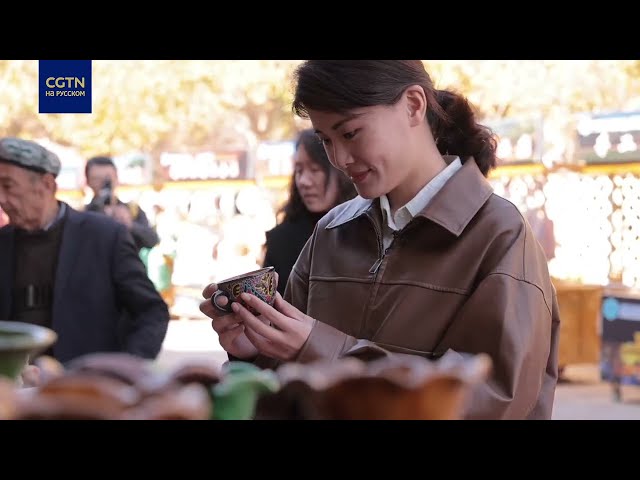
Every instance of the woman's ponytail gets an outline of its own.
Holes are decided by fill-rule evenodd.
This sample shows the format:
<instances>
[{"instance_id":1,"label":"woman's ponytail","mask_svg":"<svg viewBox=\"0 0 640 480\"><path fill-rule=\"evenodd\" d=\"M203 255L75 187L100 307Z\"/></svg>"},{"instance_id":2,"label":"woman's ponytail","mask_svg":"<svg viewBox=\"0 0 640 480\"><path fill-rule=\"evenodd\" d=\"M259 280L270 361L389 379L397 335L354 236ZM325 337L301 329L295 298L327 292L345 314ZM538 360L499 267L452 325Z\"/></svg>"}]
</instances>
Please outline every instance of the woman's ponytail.
<instances>
[{"instance_id":1,"label":"woman's ponytail","mask_svg":"<svg viewBox=\"0 0 640 480\"><path fill-rule=\"evenodd\" d=\"M476 122L476 114L467 99L462 95L446 90L435 90L435 98L430 100L428 108L427 119L441 154L458 155L464 163L470 156L474 158L483 175L487 176L490 170L496 166L497 160L496 156L497 142L495 135L489 128Z\"/></svg>"}]
</instances>

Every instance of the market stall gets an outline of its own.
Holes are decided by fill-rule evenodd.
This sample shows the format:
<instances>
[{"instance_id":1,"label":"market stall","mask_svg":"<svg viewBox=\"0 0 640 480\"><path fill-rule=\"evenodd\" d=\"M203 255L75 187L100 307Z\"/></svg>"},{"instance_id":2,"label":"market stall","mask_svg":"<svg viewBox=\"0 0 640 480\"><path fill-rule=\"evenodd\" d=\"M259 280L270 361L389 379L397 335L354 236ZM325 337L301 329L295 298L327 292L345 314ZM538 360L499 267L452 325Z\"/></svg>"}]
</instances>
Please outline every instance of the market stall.
<instances>
[{"instance_id":1,"label":"market stall","mask_svg":"<svg viewBox=\"0 0 640 480\"><path fill-rule=\"evenodd\" d=\"M603 362L603 378L609 378L607 359L611 354L601 324L604 289L615 288L619 295L630 295L640 287L640 162L640 154L637 143L640 139L640 112L622 112L605 115L586 115L578 122L576 147L572 163L560 162L548 168L540 163L509 162L494 171L491 178L497 193L511 200L527 217L549 260L549 269L556 287L561 315L559 361L561 369L571 364ZM632 341L633 335L629 333L624 341Z\"/></svg>"},{"instance_id":2,"label":"market stall","mask_svg":"<svg viewBox=\"0 0 640 480\"><path fill-rule=\"evenodd\" d=\"M601 369L602 379L612 383L614 399L618 401L622 401L622 385L640 385L640 291L626 288L618 288L610 287L605 289L602 305L602 350Z\"/></svg>"}]
</instances>

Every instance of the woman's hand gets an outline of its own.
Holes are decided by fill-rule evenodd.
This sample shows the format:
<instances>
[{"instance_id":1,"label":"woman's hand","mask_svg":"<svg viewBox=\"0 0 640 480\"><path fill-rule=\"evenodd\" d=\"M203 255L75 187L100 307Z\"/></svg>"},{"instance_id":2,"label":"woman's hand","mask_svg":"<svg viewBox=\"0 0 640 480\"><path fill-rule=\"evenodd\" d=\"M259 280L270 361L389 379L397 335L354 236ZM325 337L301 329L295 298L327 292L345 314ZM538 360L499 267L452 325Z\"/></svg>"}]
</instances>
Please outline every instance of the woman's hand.
<instances>
[{"instance_id":1,"label":"woman's hand","mask_svg":"<svg viewBox=\"0 0 640 480\"><path fill-rule=\"evenodd\" d=\"M275 302L273 307L251 294L244 293L240 295L244 302L260 313L260 317L255 316L240 304L236 302L232 304L233 316L236 322L241 322L243 329L243 337L248 339L258 352L269 357L284 361L291 361L295 359L308 338L316 320L303 313L283 299L281 295L277 292Z\"/></svg>"},{"instance_id":2,"label":"woman's hand","mask_svg":"<svg viewBox=\"0 0 640 480\"><path fill-rule=\"evenodd\" d=\"M236 314L225 314L220 311L212 304L211 299L212 295L217 291L217 285L214 283L209 285L204 289L202 294L205 299L200 305L200 310L207 316L212 319L212 327L219 337L219 342L223 349L236 358L249 361L256 357L259 352L245 334L245 328L240 317ZM222 295L217 301L221 306L225 306L229 300Z\"/></svg>"}]
</instances>

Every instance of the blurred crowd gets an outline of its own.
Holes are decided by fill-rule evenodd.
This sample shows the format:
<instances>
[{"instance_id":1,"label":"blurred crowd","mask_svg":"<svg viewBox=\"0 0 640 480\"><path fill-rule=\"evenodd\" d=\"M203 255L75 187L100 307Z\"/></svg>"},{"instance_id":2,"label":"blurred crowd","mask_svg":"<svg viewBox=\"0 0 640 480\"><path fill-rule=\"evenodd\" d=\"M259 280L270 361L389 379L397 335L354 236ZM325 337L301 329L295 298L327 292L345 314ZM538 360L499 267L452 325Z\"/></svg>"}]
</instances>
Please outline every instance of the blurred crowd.
<instances>
[{"instance_id":1,"label":"blurred crowd","mask_svg":"<svg viewBox=\"0 0 640 480\"><path fill-rule=\"evenodd\" d=\"M280 175L277 184L266 185L253 181L221 181L194 185L189 182L176 182L162 189L140 188L120 183L121 174L111 156L99 156L88 159L85 164L82 196L75 191L59 190L56 197L76 210L84 210L106 215L125 226L131 233L149 278L168 306L173 318L201 316L198 305L203 286L255 269L267 264L275 266L280 274L279 289L283 294L289 272L318 220L335 205L353 197L356 193L351 183L331 167L323 147L312 130L304 130L294 144L294 151L289 161L288 175ZM8 216L0 210L0 226L8 223Z\"/></svg>"}]
</instances>

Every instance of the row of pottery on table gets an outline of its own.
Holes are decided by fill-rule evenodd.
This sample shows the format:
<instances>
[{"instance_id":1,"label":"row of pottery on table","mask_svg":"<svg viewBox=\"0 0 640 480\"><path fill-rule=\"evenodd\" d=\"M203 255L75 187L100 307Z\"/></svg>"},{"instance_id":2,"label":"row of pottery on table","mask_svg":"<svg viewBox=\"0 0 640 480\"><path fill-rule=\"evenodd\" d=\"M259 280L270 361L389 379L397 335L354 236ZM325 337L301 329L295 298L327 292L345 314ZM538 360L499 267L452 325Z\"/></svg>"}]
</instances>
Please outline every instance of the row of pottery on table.
<instances>
[{"instance_id":1,"label":"row of pottery on table","mask_svg":"<svg viewBox=\"0 0 640 480\"><path fill-rule=\"evenodd\" d=\"M115 353L101 353L88 355L78 358L65 367L51 357L43 356L37 357L34 363L38 369L25 369L29 359L44 351L56 342L58 336L51 329L22 322L0 321L0 419L234 419L251 418L254 412L257 396L266 391L278 389L279 384L273 371L262 371L250 364L239 362L226 363L223 367L207 364L185 364L169 371L160 370L151 362L127 354ZM38 385L33 388L20 388L25 377L30 385Z\"/></svg>"},{"instance_id":2,"label":"row of pottery on table","mask_svg":"<svg viewBox=\"0 0 640 480\"><path fill-rule=\"evenodd\" d=\"M488 376L490 362L487 356L446 357L435 362L418 357L385 358L366 363L354 358L345 358L337 361L306 364L288 363L275 370L261 370L251 364L242 362L228 362L219 367L213 364L190 362L169 370L162 370L151 362L122 353L103 353L83 356L72 362L65 368L50 357L40 357L35 363L40 369L39 387L19 388L10 380L0 381L0 419L173 419L192 420L225 419L461 419L465 401L472 386Z\"/></svg>"},{"instance_id":3,"label":"row of pottery on table","mask_svg":"<svg viewBox=\"0 0 640 480\"><path fill-rule=\"evenodd\" d=\"M152 362L125 353L96 353L77 358L65 367L50 357L40 357L34 363L39 369L38 386L30 388L17 388L15 383L8 379L0 382L0 418L21 420L32 419L145 420L172 420L245 419L253 417L257 397L266 390L275 391L279 386L275 373L243 362L229 362L220 367L214 364L189 362L169 370L162 370Z\"/></svg>"},{"instance_id":4,"label":"row of pottery on table","mask_svg":"<svg viewBox=\"0 0 640 480\"><path fill-rule=\"evenodd\" d=\"M405 355L396 357L387 357L367 362L352 358L344 358L338 361L306 364L290 363L282 365L276 372L281 386L277 391L264 394L257 400L256 419L323 419L346 420L452 420L462 418L473 387L488 378L491 367L490 358L486 355L460 355L453 353L436 360L428 360L422 357Z\"/></svg>"},{"instance_id":5,"label":"row of pottery on table","mask_svg":"<svg viewBox=\"0 0 640 480\"><path fill-rule=\"evenodd\" d=\"M186 363L169 370L162 370L152 362L123 353L100 353L83 356L64 367L51 357L41 356L35 362L38 378L30 379L35 388L17 388L28 359L56 342L56 334L50 329L20 322L0 322L0 418L23 419L335 419L454 419L462 417L465 402L472 387L487 378L491 364L488 356L448 354L436 361L414 356L397 356L366 362L353 358L307 364L287 363L274 370L262 370L246 362L228 362L221 366L200 362Z\"/></svg>"}]
</instances>

